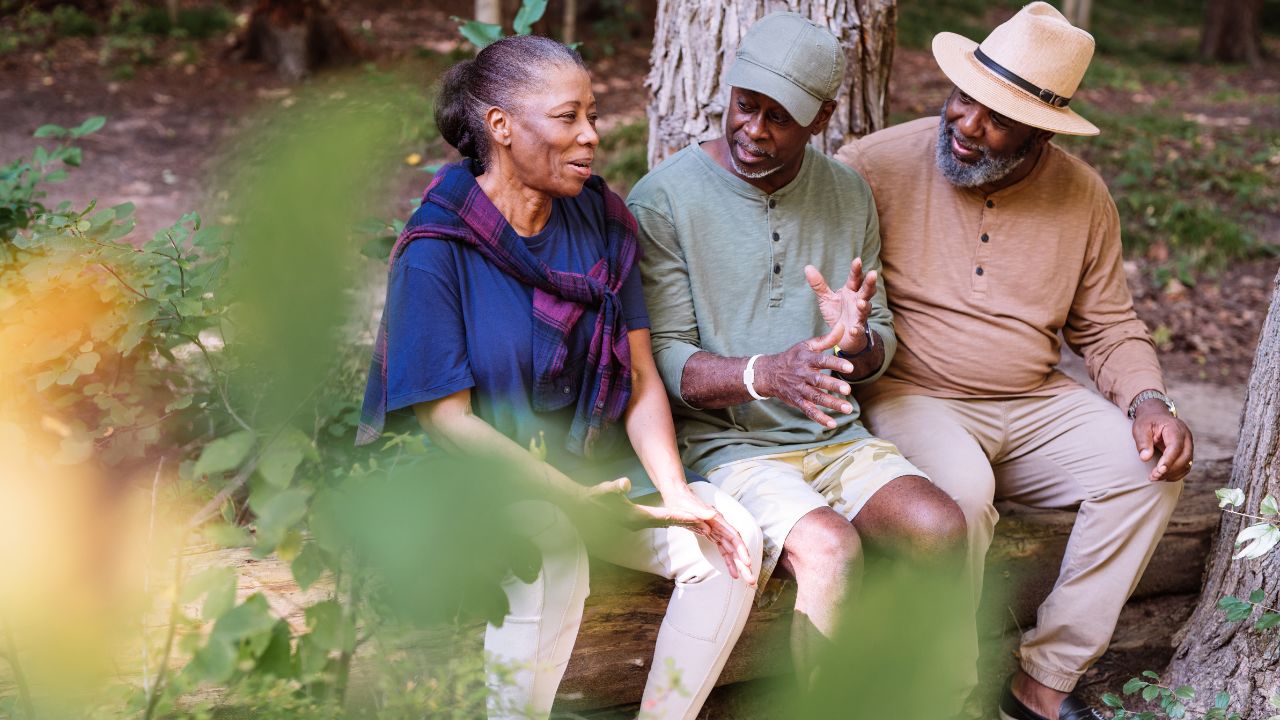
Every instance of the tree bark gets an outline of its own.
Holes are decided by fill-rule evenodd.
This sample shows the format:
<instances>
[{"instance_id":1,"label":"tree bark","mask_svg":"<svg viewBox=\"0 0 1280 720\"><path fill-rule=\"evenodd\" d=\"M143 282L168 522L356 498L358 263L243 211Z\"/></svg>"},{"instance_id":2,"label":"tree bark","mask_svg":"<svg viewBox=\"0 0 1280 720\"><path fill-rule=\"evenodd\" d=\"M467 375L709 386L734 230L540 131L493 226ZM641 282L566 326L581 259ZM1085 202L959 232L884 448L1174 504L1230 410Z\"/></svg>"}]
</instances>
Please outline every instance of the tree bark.
<instances>
[{"instance_id":1,"label":"tree bark","mask_svg":"<svg viewBox=\"0 0 1280 720\"><path fill-rule=\"evenodd\" d=\"M790 10L806 16L835 33L844 49L847 63L844 85L837 98L837 108L825 133L815 138L814 145L828 154L850 140L886 126L889 76L896 36L896 0L728 0L711 4L699 0L659 0L650 73L647 79L649 132L648 159L651 167L686 145L721 136L728 89L723 80L743 35L756 20L773 11Z\"/></svg>"},{"instance_id":2,"label":"tree bark","mask_svg":"<svg viewBox=\"0 0 1280 720\"><path fill-rule=\"evenodd\" d=\"M1264 592L1263 606L1280 607L1280 561L1275 552L1254 560L1233 560L1234 540L1242 528L1257 521L1226 513L1214 538L1200 599L1167 672L1170 682L1195 686L1201 702L1210 703L1216 692L1224 689L1233 697L1232 708L1245 718L1266 718L1276 713L1268 701L1280 691L1280 658L1278 630L1256 631L1253 626L1258 614L1243 622L1227 622L1217 603L1226 595L1245 599L1258 588ZM1256 515L1265 494L1280 497L1280 274L1277 275L1268 317L1264 323L1247 392L1240 437L1234 459L1230 487L1243 489L1246 499L1242 511Z\"/></svg>"},{"instance_id":3,"label":"tree bark","mask_svg":"<svg viewBox=\"0 0 1280 720\"><path fill-rule=\"evenodd\" d=\"M1062 5L1062 13L1073 25L1087 31L1090 29L1090 20L1092 0L1063 0Z\"/></svg>"},{"instance_id":4,"label":"tree bark","mask_svg":"<svg viewBox=\"0 0 1280 720\"><path fill-rule=\"evenodd\" d=\"M1205 60L1223 62L1243 62L1255 67L1260 66L1263 61L1261 22L1262 0L1210 0L1206 5L1206 15L1200 43L1200 54Z\"/></svg>"},{"instance_id":5,"label":"tree bark","mask_svg":"<svg viewBox=\"0 0 1280 720\"><path fill-rule=\"evenodd\" d=\"M244 34L239 38L233 51L243 60L264 62L276 68L283 79L293 82L298 81L320 67L335 65L350 61L358 56L355 44L333 17L328 0L258 0Z\"/></svg>"},{"instance_id":6,"label":"tree bark","mask_svg":"<svg viewBox=\"0 0 1280 720\"><path fill-rule=\"evenodd\" d=\"M501 25L503 19L502 15L503 11L501 0L475 0L475 19L480 22Z\"/></svg>"}]
</instances>

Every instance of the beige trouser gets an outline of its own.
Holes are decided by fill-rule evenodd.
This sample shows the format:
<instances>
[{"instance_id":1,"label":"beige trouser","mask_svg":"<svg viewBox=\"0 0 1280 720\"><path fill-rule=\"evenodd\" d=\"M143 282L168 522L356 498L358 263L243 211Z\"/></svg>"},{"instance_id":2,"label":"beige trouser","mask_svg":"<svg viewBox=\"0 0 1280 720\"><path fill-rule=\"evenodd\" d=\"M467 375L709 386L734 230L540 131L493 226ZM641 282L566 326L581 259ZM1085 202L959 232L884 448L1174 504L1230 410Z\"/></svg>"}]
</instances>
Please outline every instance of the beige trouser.
<instances>
[{"instance_id":1,"label":"beige trouser","mask_svg":"<svg viewBox=\"0 0 1280 720\"><path fill-rule=\"evenodd\" d=\"M1107 648L1121 610L1139 580L1169 520L1182 489L1181 483L1150 482L1148 475L1155 462L1143 463L1138 457L1129 421L1120 409L1090 390L1080 388L1054 396L1002 400L944 399L909 395L884 398L862 406L868 428L895 443L905 456L959 503L968 522L973 605L980 597L984 561L998 516L992 500L996 497L1039 508L1079 508L1056 585L1038 610L1037 625L1022 637L1021 668L1045 686L1069 693L1082 674ZM977 656L976 629L971 638L973 658Z\"/></svg>"},{"instance_id":2,"label":"beige trouser","mask_svg":"<svg viewBox=\"0 0 1280 720\"><path fill-rule=\"evenodd\" d=\"M745 625L755 590L742 579L732 579L714 543L684 528L667 527L627 533L622 542L605 547L592 547L590 554L613 563L675 580L675 587L659 632L641 705L646 718L695 718ZM586 550L569 520L552 504L535 500L513 504L511 511L521 529L542 551L543 568L532 584L510 576L503 585L511 607L502 627L488 626L484 645L489 659L489 718L546 718L550 714L556 690L566 668L579 627L588 590L588 564ZM739 531L751 554L752 568L760 568L762 538L756 523L742 506L707 482L694 482L689 488L706 503L715 507Z\"/></svg>"}]
</instances>

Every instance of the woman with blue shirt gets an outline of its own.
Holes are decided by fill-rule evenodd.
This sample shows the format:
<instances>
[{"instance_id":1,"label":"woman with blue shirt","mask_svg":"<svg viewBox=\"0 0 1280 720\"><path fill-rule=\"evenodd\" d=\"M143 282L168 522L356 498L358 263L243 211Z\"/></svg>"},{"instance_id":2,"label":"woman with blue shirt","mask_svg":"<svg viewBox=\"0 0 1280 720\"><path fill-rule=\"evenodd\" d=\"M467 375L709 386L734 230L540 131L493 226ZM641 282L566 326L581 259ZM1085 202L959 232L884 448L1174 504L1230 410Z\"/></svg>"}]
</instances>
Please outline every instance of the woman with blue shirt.
<instances>
[{"instance_id":1,"label":"woman with blue shirt","mask_svg":"<svg viewBox=\"0 0 1280 720\"><path fill-rule=\"evenodd\" d=\"M635 221L590 167L599 141L590 77L576 52L547 38L527 36L502 39L447 72L435 114L442 136L466 158L439 171L393 251L387 303L369 382L359 442L370 442L380 434L386 414L410 407L434 444L454 453L499 455L545 481L553 502L509 499L496 504L542 552L542 570L531 584L510 576L504 584L511 610L502 625L487 627L485 645L488 656L515 672L500 684L491 671L490 717L547 717L572 649L588 590L586 554L578 533L557 504L578 514L603 511L631 528L619 542L590 550L599 558L675 580L676 587L661 627L642 704L646 717L695 718L745 624L760 563L761 535L753 519L738 503L680 465L667 397L654 363L636 258Z\"/></svg>"}]
</instances>

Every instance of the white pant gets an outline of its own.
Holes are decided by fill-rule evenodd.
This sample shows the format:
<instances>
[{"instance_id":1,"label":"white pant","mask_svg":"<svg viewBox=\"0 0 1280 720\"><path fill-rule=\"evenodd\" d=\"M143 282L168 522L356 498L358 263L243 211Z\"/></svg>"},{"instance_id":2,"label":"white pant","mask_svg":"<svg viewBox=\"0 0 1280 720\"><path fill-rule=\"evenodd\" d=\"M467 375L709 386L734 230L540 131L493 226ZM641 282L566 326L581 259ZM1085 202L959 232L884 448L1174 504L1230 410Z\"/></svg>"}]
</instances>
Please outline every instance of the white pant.
<instances>
[{"instance_id":1,"label":"white pant","mask_svg":"<svg viewBox=\"0 0 1280 720\"><path fill-rule=\"evenodd\" d=\"M695 718L745 625L755 589L730 576L714 543L682 527L645 529L627 534L624 541L609 547L592 548L593 555L616 564L675 580L675 587L659 632L651 668L641 702L647 718ZM569 520L549 502L523 501L511 507L542 554L542 570L531 584L510 576L503 585L511 607L502 627L488 626L484 644L489 659L489 718L548 718L557 688L568 663L589 591L587 552ZM749 550L754 571L760 568L763 538L755 522L742 506L707 482L696 482L689 487L703 501L715 507L739 531ZM682 692L670 692L677 672Z\"/></svg>"}]
</instances>

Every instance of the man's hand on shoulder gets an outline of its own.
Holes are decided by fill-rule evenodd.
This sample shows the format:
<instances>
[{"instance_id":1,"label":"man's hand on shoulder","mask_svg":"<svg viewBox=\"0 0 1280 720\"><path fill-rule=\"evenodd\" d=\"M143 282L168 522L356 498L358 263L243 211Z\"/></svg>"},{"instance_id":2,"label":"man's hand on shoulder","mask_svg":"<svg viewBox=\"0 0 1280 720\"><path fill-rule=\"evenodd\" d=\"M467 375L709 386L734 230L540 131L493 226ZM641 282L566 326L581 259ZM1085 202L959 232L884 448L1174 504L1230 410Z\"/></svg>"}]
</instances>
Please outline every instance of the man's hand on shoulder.
<instances>
[{"instance_id":1,"label":"man's hand on shoulder","mask_svg":"<svg viewBox=\"0 0 1280 720\"><path fill-rule=\"evenodd\" d=\"M1176 482L1184 479L1191 469L1194 455L1194 444L1190 429L1183 421L1175 417L1161 400L1152 397L1139 404L1135 410L1132 431L1140 458L1145 462L1158 455L1159 460L1149 476L1152 481Z\"/></svg>"},{"instance_id":2,"label":"man's hand on shoulder","mask_svg":"<svg viewBox=\"0 0 1280 720\"><path fill-rule=\"evenodd\" d=\"M768 397L774 397L803 411L806 416L828 428L836 428L836 422L822 408L833 410L847 414L852 412L853 406L845 397L852 391L848 383L823 372L829 370L845 373L853 372L853 365L849 361L839 358L828 352L845 334L843 323L836 322L832 330L825 335L803 341L780 353L760 357L755 366L757 377L756 386L761 393Z\"/></svg>"}]
</instances>

